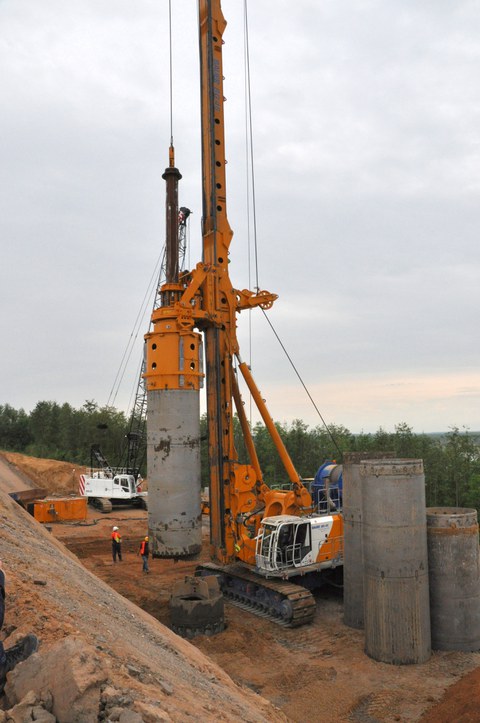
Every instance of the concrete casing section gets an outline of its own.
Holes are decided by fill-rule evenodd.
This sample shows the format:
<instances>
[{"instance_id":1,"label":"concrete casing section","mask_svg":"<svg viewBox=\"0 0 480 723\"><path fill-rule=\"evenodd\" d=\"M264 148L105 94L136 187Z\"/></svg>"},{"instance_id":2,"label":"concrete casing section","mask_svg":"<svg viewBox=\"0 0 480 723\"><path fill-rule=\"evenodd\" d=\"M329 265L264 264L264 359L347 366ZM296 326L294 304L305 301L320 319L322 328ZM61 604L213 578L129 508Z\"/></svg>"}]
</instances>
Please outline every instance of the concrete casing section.
<instances>
[{"instance_id":1,"label":"concrete casing section","mask_svg":"<svg viewBox=\"0 0 480 723\"><path fill-rule=\"evenodd\" d=\"M360 471L360 461L368 456L365 452L361 457L346 454L343 466L343 505L344 527L344 577L343 581L344 593L344 623L353 628L361 630L364 626L364 571L362 541L362 495Z\"/></svg>"},{"instance_id":2,"label":"concrete casing section","mask_svg":"<svg viewBox=\"0 0 480 723\"><path fill-rule=\"evenodd\" d=\"M438 507L427 509L427 530L429 565L432 648L438 650L480 651L480 562L477 511L475 509Z\"/></svg>"},{"instance_id":3,"label":"concrete casing section","mask_svg":"<svg viewBox=\"0 0 480 723\"><path fill-rule=\"evenodd\" d=\"M199 392L194 390L155 390L147 392L147 448L149 533L154 557L180 558L193 556L200 552L202 545L199 404Z\"/></svg>"},{"instance_id":4,"label":"concrete casing section","mask_svg":"<svg viewBox=\"0 0 480 723\"><path fill-rule=\"evenodd\" d=\"M344 527L344 569L343 588L344 610L344 624L359 630L364 628L364 569L362 531L363 519L362 507L363 503L362 480L360 473L360 463L365 460L390 459L394 457L393 452L351 452L345 454L343 466L343 505Z\"/></svg>"},{"instance_id":5,"label":"concrete casing section","mask_svg":"<svg viewBox=\"0 0 480 723\"><path fill-rule=\"evenodd\" d=\"M362 462L360 471L363 493L363 524L362 531L364 566L365 649L367 654L377 661L394 664L419 664L429 659L431 651L425 488L422 460L396 459L392 460L370 460Z\"/></svg>"}]
</instances>

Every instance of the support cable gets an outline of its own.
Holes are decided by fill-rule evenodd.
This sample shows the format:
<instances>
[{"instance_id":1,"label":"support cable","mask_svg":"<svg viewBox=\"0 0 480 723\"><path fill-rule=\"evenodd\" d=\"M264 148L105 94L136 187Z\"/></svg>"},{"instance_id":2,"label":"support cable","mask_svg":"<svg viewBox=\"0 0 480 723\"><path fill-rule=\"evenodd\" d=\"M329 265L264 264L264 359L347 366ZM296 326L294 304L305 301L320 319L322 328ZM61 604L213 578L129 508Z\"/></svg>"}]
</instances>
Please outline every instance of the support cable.
<instances>
[{"instance_id":1,"label":"support cable","mask_svg":"<svg viewBox=\"0 0 480 723\"><path fill-rule=\"evenodd\" d=\"M247 134L247 178L250 170L252 202L252 214L254 245L255 275L256 291L260 291L259 277L256 204L254 161L253 129L251 95L251 86L250 63L247 0L244 0L244 39L245 73L246 116ZM333 435L318 408L296 367L274 327L264 310L262 309L264 315L307 395L323 424L331 440L339 453L341 451ZM248 227L250 233L249 206L247 201ZM250 351L251 349L251 326L250 328ZM251 152L248 159L248 146ZM250 240L249 242L249 258L250 256ZM250 273L250 257L249 259L249 275ZM250 169L248 168L248 162L250 162Z\"/></svg>"},{"instance_id":2,"label":"support cable","mask_svg":"<svg viewBox=\"0 0 480 723\"><path fill-rule=\"evenodd\" d=\"M171 0L169 0L169 70L170 92L170 145L173 146L173 69L172 50L173 46L172 31L172 19Z\"/></svg>"},{"instance_id":3,"label":"support cable","mask_svg":"<svg viewBox=\"0 0 480 723\"><path fill-rule=\"evenodd\" d=\"M107 406L114 406L115 402L129 362L139 331L144 319L149 300L153 294L151 289L154 279L158 279L156 287L156 292L154 309L156 304L164 265L165 248L156 263L156 264L149 283L132 331L123 355L108 399ZM169 102L170 134L170 146L173 146L173 45L172 22L172 0L169 0L168 11L169 41ZM132 391L129 402L129 409L133 395ZM142 362L139 367L142 368Z\"/></svg>"},{"instance_id":4,"label":"support cable","mask_svg":"<svg viewBox=\"0 0 480 723\"><path fill-rule=\"evenodd\" d=\"M244 0L245 44L245 67L247 91L247 107L246 109L248 121L248 136L250 144L250 166L251 180L252 202L252 218L253 226L255 270L256 291L260 291L259 280L258 257L256 206L255 200L256 196L255 185L255 174L253 136L252 107L251 100L251 85L250 66L249 43L248 18L247 0Z\"/></svg>"},{"instance_id":5,"label":"support cable","mask_svg":"<svg viewBox=\"0 0 480 723\"><path fill-rule=\"evenodd\" d=\"M134 323L131 331L130 336L124 351L107 401L107 407L114 406L122 382L137 338L140 330L143 326L146 312L152 295L155 280L158 276L158 269L161 263L163 253L158 258L148 284Z\"/></svg>"},{"instance_id":6,"label":"support cable","mask_svg":"<svg viewBox=\"0 0 480 723\"><path fill-rule=\"evenodd\" d=\"M246 201L247 223L247 252L248 274L248 288L252 288L252 255L251 246L250 191L250 154L251 122L249 125L250 94L249 91L249 73L248 49L247 0L244 0L244 92L245 114L245 157L246 179ZM249 366L252 367L252 309L250 309L248 315L249 362ZM252 395L249 393L249 420L250 428L252 428L253 404Z\"/></svg>"},{"instance_id":7,"label":"support cable","mask_svg":"<svg viewBox=\"0 0 480 723\"><path fill-rule=\"evenodd\" d=\"M294 363L281 339L267 315L265 311L262 309L264 316L271 328L281 347L292 367L306 393L316 411L324 426L332 442L340 455L342 452L334 436L322 415L308 389Z\"/></svg>"}]
</instances>

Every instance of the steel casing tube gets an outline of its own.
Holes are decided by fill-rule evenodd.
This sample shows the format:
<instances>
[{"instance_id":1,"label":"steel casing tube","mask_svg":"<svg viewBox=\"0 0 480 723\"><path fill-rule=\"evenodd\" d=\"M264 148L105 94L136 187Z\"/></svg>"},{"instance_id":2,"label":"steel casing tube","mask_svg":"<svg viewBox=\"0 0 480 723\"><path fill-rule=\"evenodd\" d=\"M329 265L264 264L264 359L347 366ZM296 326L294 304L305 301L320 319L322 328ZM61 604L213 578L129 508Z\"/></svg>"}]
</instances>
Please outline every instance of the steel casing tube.
<instances>
[{"instance_id":1,"label":"steel casing tube","mask_svg":"<svg viewBox=\"0 0 480 723\"><path fill-rule=\"evenodd\" d=\"M427 530L429 570L432 649L439 650L480 651L480 562L477 513L476 509L438 507L427 509Z\"/></svg>"},{"instance_id":2,"label":"steel casing tube","mask_svg":"<svg viewBox=\"0 0 480 723\"><path fill-rule=\"evenodd\" d=\"M200 455L199 392L195 390L155 390L147 392L147 454L148 476L148 521L153 557L183 558L197 555L201 550L202 537Z\"/></svg>"},{"instance_id":3,"label":"steel casing tube","mask_svg":"<svg viewBox=\"0 0 480 723\"><path fill-rule=\"evenodd\" d=\"M361 464L363 495L363 521L362 534L365 577L364 582L365 649L368 655L377 661L393 664L417 664L427 661L431 654L431 646L425 492L425 485L422 460L368 460Z\"/></svg>"},{"instance_id":4,"label":"steel casing tube","mask_svg":"<svg viewBox=\"0 0 480 723\"><path fill-rule=\"evenodd\" d=\"M346 455L343 466L343 505L344 527L344 575L343 579L344 595L344 624L360 630L364 627L364 586L363 581L364 573L362 541L362 496L360 470L360 461L369 455L363 454L360 460L352 455Z\"/></svg>"}]
</instances>

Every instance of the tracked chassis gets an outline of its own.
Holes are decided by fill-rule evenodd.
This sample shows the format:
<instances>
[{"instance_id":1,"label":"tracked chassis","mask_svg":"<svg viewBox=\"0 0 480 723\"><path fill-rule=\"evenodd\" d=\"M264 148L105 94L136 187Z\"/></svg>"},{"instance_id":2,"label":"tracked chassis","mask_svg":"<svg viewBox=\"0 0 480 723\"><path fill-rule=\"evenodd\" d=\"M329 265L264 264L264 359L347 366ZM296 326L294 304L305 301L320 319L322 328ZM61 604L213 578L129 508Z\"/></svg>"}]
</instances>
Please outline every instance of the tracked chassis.
<instances>
[{"instance_id":1,"label":"tracked chassis","mask_svg":"<svg viewBox=\"0 0 480 723\"><path fill-rule=\"evenodd\" d=\"M226 600L238 606L259 616L267 618L282 626L292 628L311 623L314 617L316 607L314 598L310 591L298 585L281 580L266 580L238 565L221 566L214 563L206 563L197 567L196 572L197 577L215 574L219 579L220 587Z\"/></svg>"},{"instance_id":2,"label":"tracked chassis","mask_svg":"<svg viewBox=\"0 0 480 723\"><path fill-rule=\"evenodd\" d=\"M106 498L94 497L90 497L88 502L98 509L103 513L107 514L111 512L113 508L110 499Z\"/></svg>"}]
</instances>

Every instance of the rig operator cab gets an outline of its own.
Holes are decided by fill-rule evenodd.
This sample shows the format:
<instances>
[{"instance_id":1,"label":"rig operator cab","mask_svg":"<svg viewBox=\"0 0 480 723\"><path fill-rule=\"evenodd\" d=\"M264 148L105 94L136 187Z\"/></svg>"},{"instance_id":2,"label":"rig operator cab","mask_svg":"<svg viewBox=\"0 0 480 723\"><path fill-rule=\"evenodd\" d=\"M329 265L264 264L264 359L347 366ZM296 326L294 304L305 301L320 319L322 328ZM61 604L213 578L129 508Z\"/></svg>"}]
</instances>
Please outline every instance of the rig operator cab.
<instances>
[{"instance_id":1,"label":"rig operator cab","mask_svg":"<svg viewBox=\"0 0 480 723\"><path fill-rule=\"evenodd\" d=\"M343 535L338 515L326 515L296 516L280 515L263 519L256 546L256 571L267 577L275 577L288 578L342 565L343 561Z\"/></svg>"}]
</instances>

